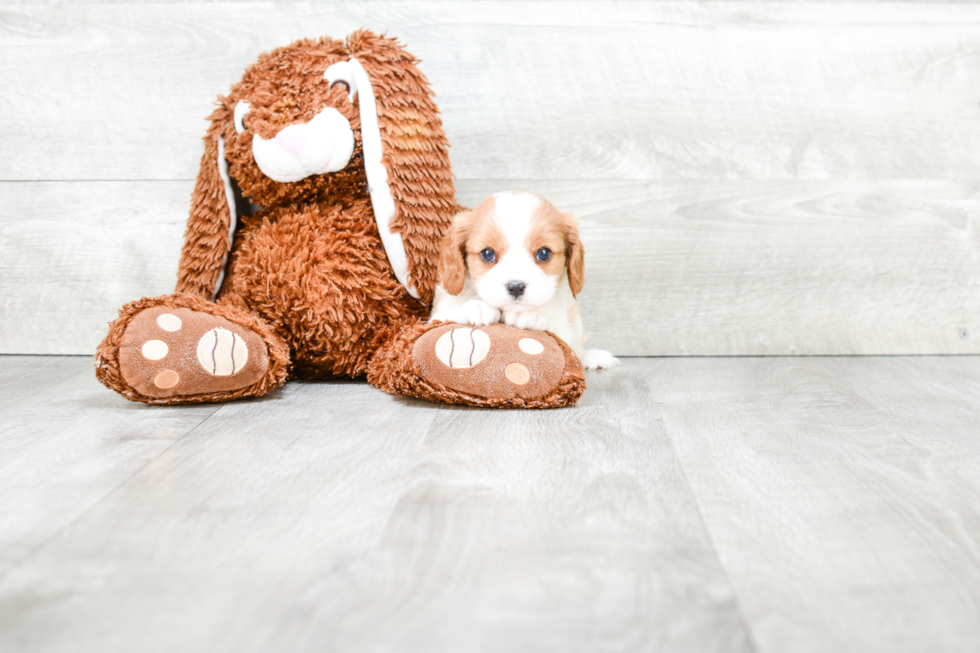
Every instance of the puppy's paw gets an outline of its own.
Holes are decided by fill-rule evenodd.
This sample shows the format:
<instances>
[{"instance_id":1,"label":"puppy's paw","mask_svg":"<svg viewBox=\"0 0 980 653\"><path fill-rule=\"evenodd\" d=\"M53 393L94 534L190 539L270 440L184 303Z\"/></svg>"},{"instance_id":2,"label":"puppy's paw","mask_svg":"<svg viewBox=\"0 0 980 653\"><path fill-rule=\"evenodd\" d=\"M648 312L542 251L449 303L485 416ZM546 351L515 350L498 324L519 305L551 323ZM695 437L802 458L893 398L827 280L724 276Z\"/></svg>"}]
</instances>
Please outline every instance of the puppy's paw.
<instances>
[{"instance_id":1,"label":"puppy's paw","mask_svg":"<svg viewBox=\"0 0 980 653\"><path fill-rule=\"evenodd\" d=\"M591 349L585 351L581 358L581 362L584 369L588 370L603 369L608 369L619 365L621 362L608 351L599 349Z\"/></svg>"},{"instance_id":2,"label":"puppy's paw","mask_svg":"<svg viewBox=\"0 0 980 653\"><path fill-rule=\"evenodd\" d=\"M520 329L527 330L544 331L549 328L549 319L544 315L534 311L513 312L505 311L503 316L505 324Z\"/></svg>"},{"instance_id":3,"label":"puppy's paw","mask_svg":"<svg viewBox=\"0 0 980 653\"><path fill-rule=\"evenodd\" d=\"M450 308L442 308L432 315L432 319L446 321L464 325L483 326L499 322L501 317L500 311L481 300L469 300L460 305Z\"/></svg>"}]
</instances>

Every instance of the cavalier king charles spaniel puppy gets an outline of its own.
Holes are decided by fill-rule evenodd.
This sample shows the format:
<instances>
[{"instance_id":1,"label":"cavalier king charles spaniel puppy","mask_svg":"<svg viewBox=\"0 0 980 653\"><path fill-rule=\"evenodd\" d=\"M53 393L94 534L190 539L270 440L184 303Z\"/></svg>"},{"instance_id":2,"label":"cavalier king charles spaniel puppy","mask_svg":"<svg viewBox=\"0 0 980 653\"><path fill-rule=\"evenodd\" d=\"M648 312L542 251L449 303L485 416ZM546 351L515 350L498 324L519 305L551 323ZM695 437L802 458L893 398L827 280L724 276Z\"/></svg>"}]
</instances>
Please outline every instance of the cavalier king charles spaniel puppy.
<instances>
[{"instance_id":1,"label":"cavalier king charles spaniel puppy","mask_svg":"<svg viewBox=\"0 0 980 653\"><path fill-rule=\"evenodd\" d=\"M574 216L560 211L543 197L527 192L501 192L486 198L473 210L456 216L443 242L439 268L440 282L436 287L431 321L444 321L479 326L500 322L521 329L552 331L573 349L585 369L610 368L619 362L609 351L583 348L586 337L575 299L584 284L584 255Z\"/></svg>"}]
</instances>

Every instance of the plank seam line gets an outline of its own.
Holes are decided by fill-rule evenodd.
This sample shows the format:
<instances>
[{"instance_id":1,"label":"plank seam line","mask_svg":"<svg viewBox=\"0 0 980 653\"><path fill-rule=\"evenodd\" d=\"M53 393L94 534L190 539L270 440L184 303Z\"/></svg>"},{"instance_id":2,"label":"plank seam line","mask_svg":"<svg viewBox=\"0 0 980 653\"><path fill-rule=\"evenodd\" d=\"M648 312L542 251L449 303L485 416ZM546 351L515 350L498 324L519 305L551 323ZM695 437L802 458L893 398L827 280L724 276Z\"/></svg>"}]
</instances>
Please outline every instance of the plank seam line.
<instances>
[{"instance_id":1,"label":"plank seam line","mask_svg":"<svg viewBox=\"0 0 980 653\"><path fill-rule=\"evenodd\" d=\"M715 543L707 524L699 502L691 484L683 462L677 451L671 431L663 419L660 409L660 403L654 397L649 385L644 381L651 401L656 408L661 426L665 433L697 513L697 515L719 569L722 573L731 591L734 607L750 650L756 653L760 653L760 649L756 643L751 626L743 609L741 600L730 574L722 562Z\"/></svg>"},{"instance_id":2,"label":"plank seam line","mask_svg":"<svg viewBox=\"0 0 980 653\"><path fill-rule=\"evenodd\" d=\"M64 184L77 183L128 183L132 184L139 183L173 183L196 182L194 178L145 178L131 179L99 179L70 178L66 179L0 179L0 184L17 184L34 183L53 184L60 183Z\"/></svg>"},{"instance_id":3,"label":"plank seam line","mask_svg":"<svg viewBox=\"0 0 980 653\"><path fill-rule=\"evenodd\" d=\"M923 459L931 454L929 450L909 440L903 433L892 426L887 426L887 432L897 437ZM847 385L856 396L862 398L877 416L886 414L879 405L861 391L861 387L851 381L847 381ZM978 494L959 470L948 470L958 481L961 486L960 490L977 498ZM844 436L830 415L825 408L817 408L821 415L843 441ZM965 401L970 401L970 397L964 397Z\"/></svg>"},{"instance_id":4,"label":"plank seam line","mask_svg":"<svg viewBox=\"0 0 980 653\"><path fill-rule=\"evenodd\" d=\"M84 509L75 517L59 528L41 543L11 566L4 575L0 576L0 588L4 585L5 581L17 570L48 547L66 531L72 527L133 479L180 442L206 423L228 404L220 406L205 418L175 440L151 459L107 492L91 505Z\"/></svg>"}]
</instances>

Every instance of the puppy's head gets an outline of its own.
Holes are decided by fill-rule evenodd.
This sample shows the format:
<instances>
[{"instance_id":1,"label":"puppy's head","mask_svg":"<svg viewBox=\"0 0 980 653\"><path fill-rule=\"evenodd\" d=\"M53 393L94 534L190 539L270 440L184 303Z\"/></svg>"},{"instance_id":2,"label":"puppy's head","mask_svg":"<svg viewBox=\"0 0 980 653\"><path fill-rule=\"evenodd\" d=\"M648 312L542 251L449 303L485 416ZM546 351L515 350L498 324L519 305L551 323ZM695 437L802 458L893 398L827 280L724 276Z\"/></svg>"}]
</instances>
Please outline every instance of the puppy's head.
<instances>
[{"instance_id":1,"label":"puppy's head","mask_svg":"<svg viewBox=\"0 0 980 653\"><path fill-rule=\"evenodd\" d=\"M515 307L537 308L549 302L566 274L573 296L577 296L584 282L584 254L574 217L569 213L563 213L542 197L528 192L505 192L490 196L470 212L457 215L444 241L439 269L441 282L449 293L455 295L462 291L468 273L481 299L496 308Z\"/></svg>"}]
</instances>

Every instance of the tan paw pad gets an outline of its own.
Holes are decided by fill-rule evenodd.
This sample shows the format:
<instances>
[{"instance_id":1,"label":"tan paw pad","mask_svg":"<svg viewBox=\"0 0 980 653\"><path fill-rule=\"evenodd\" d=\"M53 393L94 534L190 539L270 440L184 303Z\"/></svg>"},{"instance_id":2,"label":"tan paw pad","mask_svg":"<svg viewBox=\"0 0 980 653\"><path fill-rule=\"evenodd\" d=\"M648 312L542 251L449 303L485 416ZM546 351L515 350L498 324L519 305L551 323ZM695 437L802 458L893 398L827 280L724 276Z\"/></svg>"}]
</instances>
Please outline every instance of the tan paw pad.
<instances>
[{"instance_id":1,"label":"tan paw pad","mask_svg":"<svg viewBox=\"0 0 980 653\"><path fill-rule=\"evenodd\" d=\"M141 348L141 352L144 358L151 360L160 360L166 357L169 351L168 345L163 341L154 339L145 342Z\"/></svg>"},{"instance_id":2,"label":"tan paw pad","mask_svg":"<svg viewBox=\"0 0 980 653\"><path fill-rule=\"evenodd\" d=\"M537 340L530 338L522 338L518 344L519 348L524 352L530 355L540 355L544 350L544 346Z\"/></svg>"},{"instance_id":3,"label":"tan paw pad","mask_svg":"<svg viewBox=\"0 0 980 653\"><path fill-rule=\"evenodd\" d=\"M505 369L505 375L509 381L517 385L526 385L530 379L530 373L526 366L519 363L510 363Z\"/></svg>"},{"instance_id":4,"label":"tan paw pad","mask_svg":"<svg viewBox=\"0 0 980 653\"><path fill-rule=\"evenodd\" d=\"M482 361L490 351L490 338L486 333L469 328L461 327L445 332L436 342L435 349L437 358L448 367L455 368L467 368L472 367Z\"/></svg>"},{"instance_id":5,"label":"tan paw pad","mask_svg":"<svg viewBox=\"0 0 980 653\"><path fill-rule=\"evenodd\" d=\"M178 373L172 370L166 369L157 374L154 378L154 385L159 388L164 389L168 389L176 386L180 379Z\"/></svg>"},{"instance_id":6,"label":"tan paw pad","mask_svg":"<svg viewBox=\"0 0 980 653\"><path fill-rule=\"evenodd\" d=\"M244 340L238 335L227 329L217 327L204 334L199 341L196 352L198 360L202 366L207 372L216 376L231 376L244 369L248 359L248 348Z\"/></svg>"},{"instance_id":7,"label":"tan paw pad","mask_svg":"<svg viewBox=\"0 0 980 653\"><path fill-rule=\"evenodd\" d=\"M157 317L157 323L160 328L168 332L174 332L179 331L182 325L180 318L172 313L163 313Z\"/></svg>"}]
</instances>

